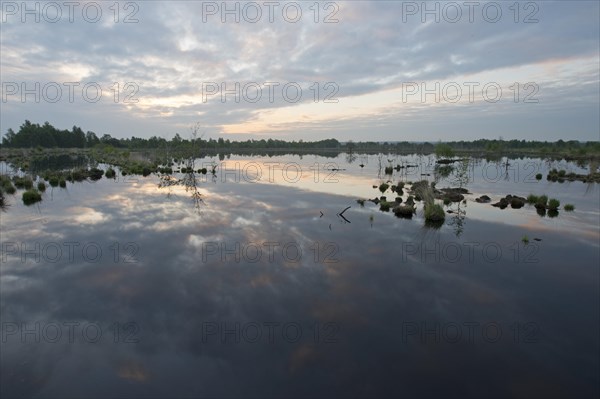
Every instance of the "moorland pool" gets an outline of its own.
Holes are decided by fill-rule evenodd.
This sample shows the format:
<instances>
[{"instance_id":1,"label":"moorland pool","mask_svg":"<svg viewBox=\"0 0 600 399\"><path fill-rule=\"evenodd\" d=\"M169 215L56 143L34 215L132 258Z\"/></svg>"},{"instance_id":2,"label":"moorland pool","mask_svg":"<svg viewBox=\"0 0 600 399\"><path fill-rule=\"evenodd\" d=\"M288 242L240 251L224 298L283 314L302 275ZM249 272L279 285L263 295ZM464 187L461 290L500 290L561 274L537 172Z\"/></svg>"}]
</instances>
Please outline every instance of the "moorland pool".
<instances>
[{"instance_id":1,"label":"moorland pool","mask_svg":"<svg viewBox=\"0 0 600 399\"><path fill-rule=\"evenodd\" d=\"M600 184L577 181L551 181L545 177L554 169L587 175L589 165L539 159L471 159L461 176L459 161L444 169L433 156L345 155L302 155L206 157L194 161L194 170L206 167L209 173L175 173L171 177L123 175L115 165L116 177L65 183L65 189L46 182L40 201L27 206L22 201L23 188L5 197L8 206L2 214L2 254L0 289L2 322L1 395L46 397L201 396L413 396L563 397L575 392L584 396L599 396L599 331ZM419 201L412 219L399 218L368 199L408 200L411 184L425 179L439 188L463 186L468 191L463 200L444 205L445 219L441 226L427 227ZM502 209L490 205L509 194L526 198L530 193L560 200L559 213L540 216L533 205ZM382 183L393 185L406 182L402 194L378 190ZM73 166L109 168L107 164L89 165L86 158L73 158ZM50 161L30 165L40 174L51 165ZM1 162L2 174L24 174ZM491 203L475 202L481 195L489 195ZM564 204L575 204L574 212L565 211Z\"/></svg>"}]
</instances>

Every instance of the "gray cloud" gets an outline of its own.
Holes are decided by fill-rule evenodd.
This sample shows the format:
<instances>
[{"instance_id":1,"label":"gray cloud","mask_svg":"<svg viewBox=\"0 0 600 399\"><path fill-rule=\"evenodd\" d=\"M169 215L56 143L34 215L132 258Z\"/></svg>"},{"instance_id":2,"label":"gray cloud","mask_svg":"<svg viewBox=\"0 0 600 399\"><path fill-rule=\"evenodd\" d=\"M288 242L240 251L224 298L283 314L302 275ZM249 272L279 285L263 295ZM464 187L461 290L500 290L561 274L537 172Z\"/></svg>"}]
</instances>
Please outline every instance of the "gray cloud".
<instances>
[{"instance_id":1,"label":"gray cloud","mask_svg":"<svg viewBox=\"0 0 600 399\"><path fill-rule=\"evenodd\" d=\"M24 104L17 95L2 104L2 132L19 126L25 118L42 123L44 119L61 128L79 124L85 129L121 137L131 136L172 135L199 120L213 137L227 125L244 125L264 112L312 102L314 94L309 88L313 82L319 82L321 99L325 82L337 83L339 105L320 104L319 113L347 112L350 97L379 94L408 82L463 81L476 74L518 81L530 76L524 69L536 65L544 70L537 107L492 106L486 123L491 129L474 129L469 121L484 108L447 105L448 113L426 108L409 111L420 116L406 128L407 107L392 103L385 107L390 114L383 119L370 112L356 116L353 123L340 123L335 114L297 128L260 132L255 135L307 138L331 137L361 139L365 128L377 133L376 140L422 139L422 132L430 132L432 140L452 130L450 139L485 137L502 130L506 137L523 137L522 112L536 122L530 138L555 139L563 137L557 126L576 126L575 138L593 140L599 138L599 5L594 2L521 2L517 24L510 4L501 2L502 16L497 23L487 22L481 13L485 2L476 8L472 24L463 3L439 2L440 10L457 3L464 14L458 23L450 23L442 12L439 24L429 15L406 15L406 7L421 2L377 2L338 2L337 23L314 23L311 3L301 3L303 13L300 22L288 23L276 11L274 23L267 22L266 7L262 5L263 17L259 23L239 22L221 22L219 15L208 16L203 23L202 11L207 2L138 2L137 23L115 23L108 3L101 3L103 14L99 23L88 23L75 11L75 23L68 23L66 13L58 23L20 21L19 15L2 15L2 82L36 83L78 81L82 84L96 81L103 87L102 100L91 104L78 97L71 103L64 98L55 104L34 102L31 95ZM278 88L271 103L265 89L261 101L235 103L230 95L223 104L216 95L200 101L204 82L226 83L228 88L236 83L264 82L298 82L303 88L302 100L294 104L286 102ZM123 104L123 85L128 82L137 83L139 104ZM114 82L118 82L121 96L116 104L113 99ZM581 63L593 67L587 75L581 76ZM522 23L532 12L538 23ZM121 2L120 21L129 13ZM324 10L321 2L320 20L333 8ZM308 119L315 115L299 109ZM370 100L362 100L366 109Z\"/></svg>"}]
</instances>

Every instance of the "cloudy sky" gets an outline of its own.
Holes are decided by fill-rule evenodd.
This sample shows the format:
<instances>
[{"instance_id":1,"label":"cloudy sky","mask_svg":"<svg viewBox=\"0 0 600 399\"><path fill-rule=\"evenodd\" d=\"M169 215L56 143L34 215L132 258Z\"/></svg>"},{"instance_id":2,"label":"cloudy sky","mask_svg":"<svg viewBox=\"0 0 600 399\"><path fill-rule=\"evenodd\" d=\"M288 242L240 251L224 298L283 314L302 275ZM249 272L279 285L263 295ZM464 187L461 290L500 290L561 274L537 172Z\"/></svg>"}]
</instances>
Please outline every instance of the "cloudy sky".
<instances>
[{"instance_id":1,"label":"cloudy sky","mask_svg":"<svg viewBox=\"0 0 600 399\"><path fill-rule=\"evenodd\" d=\"M207 137L236 139L269 138L316 140L333 137L343 140L414 140L447 141L478 138L561 139L600 140L600 10L598 1L480 2L399 2L386 1L288 2L208 2L194 1L80 2L2 2L0 51L2 88L1 133L17 128L27 119L39 123L47 121L59 128L79 127L115 137L188 136L190 127L198 122Z\"/></svg>"}]
</instances>

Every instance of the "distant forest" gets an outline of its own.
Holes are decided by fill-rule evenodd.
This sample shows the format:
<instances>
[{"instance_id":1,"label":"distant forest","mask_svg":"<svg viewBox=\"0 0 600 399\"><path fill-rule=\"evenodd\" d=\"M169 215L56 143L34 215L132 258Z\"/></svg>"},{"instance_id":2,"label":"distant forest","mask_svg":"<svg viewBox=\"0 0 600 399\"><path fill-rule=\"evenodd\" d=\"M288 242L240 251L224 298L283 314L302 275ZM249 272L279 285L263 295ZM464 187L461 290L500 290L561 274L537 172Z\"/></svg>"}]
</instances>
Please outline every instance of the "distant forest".
<instances>
[{"instance_id":1,"label":"distant forest","mask_svg":"<svg viewBox=\"0 0 600 399\"><path fill-rule=\"evenodd\" d=\"M106 133L100 137L92 131L85 132L79 127L75 126L70 130L59 130L47 122L42 125L32 123L26 120L16 133L10 128L3 138L1 148L78 148L109 147L128 149L185 148L190 148L194 143L195 147L205 150L266 149L323 150L346 151L377 151L404 152L411 151L427 153L434 152L436 144L427 142L349 142L341 143L335 139L328 139L317 141L289 141L270 139L236 141L220 138L216 140L198 138L194 140L182 138L178 133L170 140L155 136L148 139L133 137L119 140ZM517 140L495 140L482 139L471 141L454 141L446 143L455 151L528 151L553 153L558 152L569 152L581 155L600 152L600 142L580 142L575 140L550 142Z\"/></svg>"}]
</instances>

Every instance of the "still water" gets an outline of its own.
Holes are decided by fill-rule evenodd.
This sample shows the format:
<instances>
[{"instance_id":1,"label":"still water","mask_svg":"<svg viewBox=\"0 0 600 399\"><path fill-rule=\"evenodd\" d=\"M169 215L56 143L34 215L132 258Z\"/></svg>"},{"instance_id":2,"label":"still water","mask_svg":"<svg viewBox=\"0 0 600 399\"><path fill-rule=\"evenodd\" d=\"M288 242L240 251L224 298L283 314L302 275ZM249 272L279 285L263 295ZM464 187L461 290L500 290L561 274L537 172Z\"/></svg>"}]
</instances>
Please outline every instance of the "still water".
<instances>
[{"instance_id":1,"label":"still water","mask_svg":"<svg viewBox=\"0 0 600 399\"><path fill-rule=\"evenodd\" d=\"M160 188L158 176L128 176L66 185L66 189L48 187L40 203L24 207L18 195L8 197L9 207L2 214L2 259L0 271L2 346L0 386L2 397L484 397L597 397L600 393L599 337L600 184L546 181L546 173L553 168L587 174L587 165L538 159L470 160L464 202L448 205L445 223L439 228L425 227L421 205L411 220L399 219L368 200L362 207L355 200L382 196L376 187L385 182L436 181L438 188L458 186L456 169L442 177L432 156L352 155L327 156L305 155L207 157L195 160L195 168L217 164L216 174L196 175L197 189L178 185ZM561 201L558 217L540 217L533 206L502 210L474 200L485 193L495 202L506 195L546 194ZM417 165L384 174L385 166ZM576 205L573 213L561 209L567 203ZM396 193L383 193L392 201Z\"/></svg>"}]
</instances>

